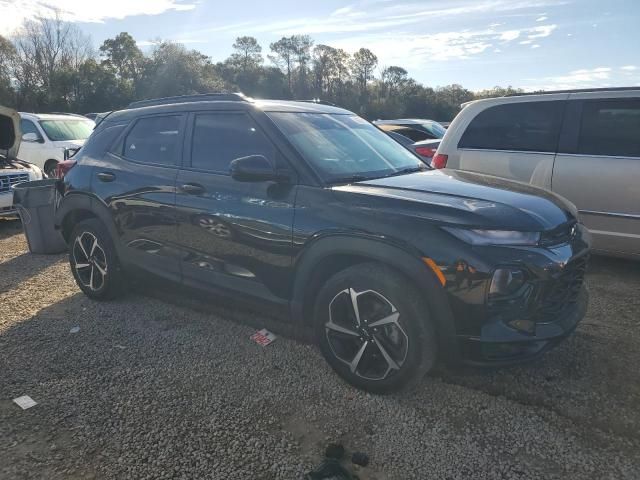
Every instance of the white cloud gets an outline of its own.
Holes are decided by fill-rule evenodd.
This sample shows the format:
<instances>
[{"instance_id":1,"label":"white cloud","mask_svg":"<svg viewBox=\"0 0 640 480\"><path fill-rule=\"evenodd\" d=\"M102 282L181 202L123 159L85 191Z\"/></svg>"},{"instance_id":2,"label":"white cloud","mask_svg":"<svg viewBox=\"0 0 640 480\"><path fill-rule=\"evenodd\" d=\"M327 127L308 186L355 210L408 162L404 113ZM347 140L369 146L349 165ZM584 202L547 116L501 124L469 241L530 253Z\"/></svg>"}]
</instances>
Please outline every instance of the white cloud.
<instances>
[{"instance_id":1,"label":"white cloud","mask_svg":"<svg viewBox=\"0 0 640 480\"><path fill-rule=\"evenodd\" d=\"M528 45L533 43L533 41L531 40L522 40L524 41L520 41L519 44L524 45Z\"/></svg>"},{"instance_id":2,"label":"white cloud","mask_svg":"<svg viewBox=\"0 0 640 480\"><path fill-rule=\"evenodd\" d=\"M626 65L619 68L624 71L628 71L632 72L638 70L639 67L638 67L634 65Z\"/></svg>"},{"instance_id":3,"label":"white cloud","mask_svg":"<svg viewBox=\"0 0 640 480\"><path fill-rule=\"evenodd\" d=\"M597 67L589 69L585 68L571 71L563 75L526 79L525 84L520 87L526 90L557 90L598 87L607 87L613 84L617 86L630 86L637 85L640 81L640 72L633 69L625 69L625 67L634 67L634 65L614 68L610 67ZM622 78L617 71L623 71L631 74Z\"/></svg>"},{"instance_id":4,"label":"white cloud","mask_svg":"<svg viewBox=\"0 0 640 480\"><path fill-rule=\"evenodd\" d=\"M547 16L543 15L536 19L536 22L540 22L545 21L549 18Z\"/></svg>"},{"instance_id":5,"label":"white cloud","mask_svg":"<svg viewBox=\"0 0 640 480\"><path fill-rule=\"evenodd\" d=\"M507 41L511 41L517 39L520 35L520 30L510 30L503 32L500 36L500 40Z\"/></svg>"},{"instance_id":6,"label":"white cloud","mask_svg":"<svg viewBox=\"0 0 640 480\"><path fill-rule=\"evenodd\" d=\"M143 15L157 15L169 11L186 11L194 9L196 5L195 1L186 2L182 0L110 0L106 1L70 0L0 0L0 34L8 35L13 33L19 28L23 21L41 16L46 17L53 17L58 12L63 20L75 22L103 22L110 19L122 19L130 16Z\"/></svg>"},{"instance_id":7,"label":"white cloud","mask_svg":"<svg viewBox=\"0 0 640 480\"><path fill-rule=\"evenodd\" d=\"M550 36L553 31L557 28L557 25L554 24L550 25L546 25L530 28L529 39L542 38Z\"/></svg>"}]
</instances>

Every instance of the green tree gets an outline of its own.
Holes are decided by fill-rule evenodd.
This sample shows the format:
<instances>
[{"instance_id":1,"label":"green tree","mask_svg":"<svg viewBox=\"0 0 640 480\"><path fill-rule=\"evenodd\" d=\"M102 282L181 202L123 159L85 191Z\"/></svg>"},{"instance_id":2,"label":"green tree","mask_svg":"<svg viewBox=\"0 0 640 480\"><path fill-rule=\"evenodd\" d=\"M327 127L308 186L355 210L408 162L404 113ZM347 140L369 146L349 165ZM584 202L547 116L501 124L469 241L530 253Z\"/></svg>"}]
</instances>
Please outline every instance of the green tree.
<instances>
[{"instance_id":1,"label":"green tree","mask_svg":"<svg viewBox=\"0 0 640 480\"><path fill-rule=\"evenodd\" d=\"M15 93L11 81L12 75L11 73L12 65L15 59L16 53L15 47L13 45L10 41L1 35L0 36L0 104L7 106L14 106L15 102Z\"/></svg>"},{"instance_id":2,"label":"green tree","mask_svg":"<svg viewBox=\"0 0 640 480\"><path fill-rule=\"evenodd\" d=\"M377 65L378 61L376 55L368 49L364 48L360 48L352 57L350 66L353 77L360 89L362 95L366 95L367 83L374 78L373 72Z\"/></svg>"}]
</instances>

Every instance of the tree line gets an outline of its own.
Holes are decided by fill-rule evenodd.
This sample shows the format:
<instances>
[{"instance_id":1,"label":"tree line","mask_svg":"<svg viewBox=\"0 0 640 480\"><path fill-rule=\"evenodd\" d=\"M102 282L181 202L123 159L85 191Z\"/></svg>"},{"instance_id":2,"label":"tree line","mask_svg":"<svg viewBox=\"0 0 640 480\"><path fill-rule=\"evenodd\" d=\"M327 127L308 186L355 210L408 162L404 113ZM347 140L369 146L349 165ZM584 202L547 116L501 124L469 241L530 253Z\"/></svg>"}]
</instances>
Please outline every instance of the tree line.
<instances>
[{"instance_id":1,"label":"tree line","mask_svg":"<svg viewBox=\"0 0 640 480\"><path fill-rule=\"evenodd\" d=\"M120 109L135 100L216 91L240 91L255 98L298 99L317 99L330 102L356 112L370 119L407 117L428 118L443 121L451 120L459 110L460 104L475 99L518 92L511 87L473 92L456 84L434 88L423 85L410 77L406 69L397 65L381 66L375 53L364 47L352 54L342 49L317 43L308 35L287 36L270 44L267 53L253 36L239 36L233 45L233 53L223 61L215 63L207 55L174 42L163 40L156 41L148 54L143 53L132 36L125 32L104 41L96 52L89 38L75 25L56 18L41 18L24 22L17 34L10 38L0 37L0 104L14 107L22 111L49 112L53 111L86 113Z\"/></svg>"}]
</instances>

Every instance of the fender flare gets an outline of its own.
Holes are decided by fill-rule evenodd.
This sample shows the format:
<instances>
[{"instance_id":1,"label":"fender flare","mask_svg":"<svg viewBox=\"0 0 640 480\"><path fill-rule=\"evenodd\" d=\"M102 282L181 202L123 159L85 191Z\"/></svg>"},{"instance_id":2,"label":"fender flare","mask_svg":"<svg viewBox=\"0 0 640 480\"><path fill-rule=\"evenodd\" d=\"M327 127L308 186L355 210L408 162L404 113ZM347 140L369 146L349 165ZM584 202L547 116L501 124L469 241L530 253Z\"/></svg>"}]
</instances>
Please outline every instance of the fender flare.
<instances>
[{"instance_id":1,"label":"fender flare","mask_svg":"<svg viewBox=\"0 0 640 480\"><path fill-rule=\"evenodd\" d=\"M457 358L458 346L455 337L455 326L452 312L447 298L447 294L431 269L424 264L419 253L411 251L381 239L362 236L331 234L312 241L297 257L291 296L291 315L294 321L311 323L310 319L304 319L304 300L306 292L315 270L326 259L334 255L351 255L365 258L388 265L408 277L425 295L438 335L441 357Z\"/></svg>"},{"instance_id":2,"label":"fender flare","mask_svg":"<svg viewBox=\"0 0 640 480\"><path fill-rule=\"evenodd\" d=\"M57 229L62 229L64 220L67 216L75 211L81 210L90 212L102 222L108 230L113 239L117 250L118 244L117 240L118 236L117 230L110 213L105 205L91 195L83 192L71 192L63 197L56 209L54 219L54 224Z\"/></svg>"}]
</instances>

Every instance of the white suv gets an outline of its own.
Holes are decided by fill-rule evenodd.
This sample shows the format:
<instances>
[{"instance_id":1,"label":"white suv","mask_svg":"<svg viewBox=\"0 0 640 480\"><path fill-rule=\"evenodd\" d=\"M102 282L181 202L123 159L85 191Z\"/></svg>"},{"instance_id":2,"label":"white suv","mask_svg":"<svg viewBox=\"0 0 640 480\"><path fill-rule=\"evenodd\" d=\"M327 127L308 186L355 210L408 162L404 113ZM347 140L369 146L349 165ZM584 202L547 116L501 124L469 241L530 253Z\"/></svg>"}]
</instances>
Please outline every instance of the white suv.
<instances>
[{"instance_id":1,"label":"white suv","mask_svg":"<svg viewBox=\"0 0 640 480\"><path fill-rule=\"evenodd\" d=\"M609 254L640 258L640 87L633 88L598 89L503 97L475 101L465 104L448 129L432 161L432 166L478 172L528 183L548 189L565 197L577 205L582 220L592 233L594 250Z\"/></svg>"},{"instance_id":2,"label":"white suv","mask_svg":"<svg viewBox=\"0 0 640 480\"><path fill-rule=\"evenodd\" d=\"M16 212L13 206L13 192L12 187L17 184L23 182L43 179L43 174L39 167L20 160L16 160L16 154L20 145L20 115L14 110L0 106L0 218L5 217L14 216Z\"/></svg>"},{"instance_id":3,"label":"white suv","mask_svg":"<svg viewBox=\"0 0 640 480\"><path fill-rule=\"evenodd\" d=\"M95 125L93 121L83 116L70 114L34 114L20 112L22 137L18 158L35 164L44 170L49 177L54 175L56 165L64 159L64 152L66 148L77 148L82 146L92 131Z\"/></svg>"}]
</instances>

